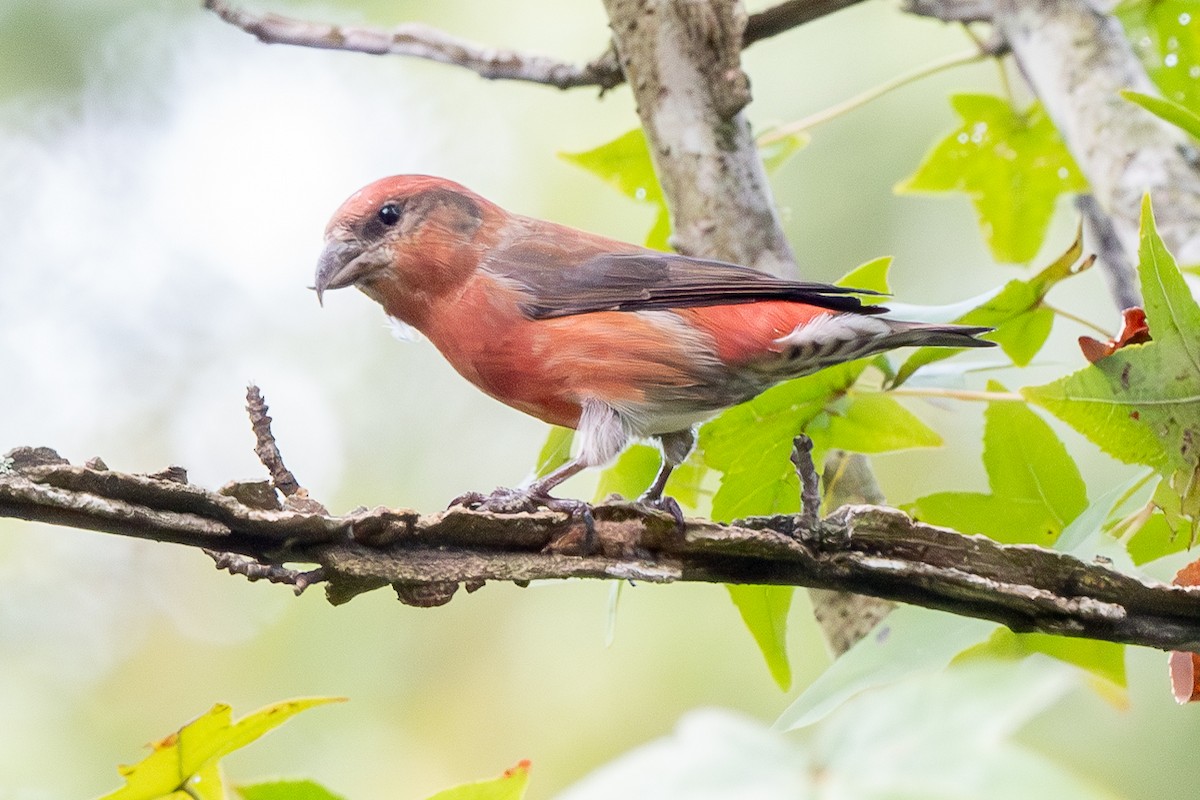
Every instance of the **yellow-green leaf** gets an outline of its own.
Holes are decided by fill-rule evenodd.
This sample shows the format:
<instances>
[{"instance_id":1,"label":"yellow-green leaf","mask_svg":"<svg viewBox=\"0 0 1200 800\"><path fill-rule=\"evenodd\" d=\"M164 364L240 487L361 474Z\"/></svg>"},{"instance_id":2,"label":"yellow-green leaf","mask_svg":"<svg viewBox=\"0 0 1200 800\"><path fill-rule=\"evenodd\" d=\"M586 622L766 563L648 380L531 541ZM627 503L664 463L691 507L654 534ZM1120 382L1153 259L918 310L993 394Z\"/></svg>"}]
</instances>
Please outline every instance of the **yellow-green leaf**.
<instances>
[{"instance_id":1,"label":"yellow-green leaf","mask_svg":"<svg viewBox=\"0 0 1200 800\"><path fill-rule=\"evenodd\" d=\"M581 152L559 152L559 157L596 175L626 196L636 201L653 206L657 212L654 224L644 243L649 249L670 250L670 215L656 175L644 132L641 128L636 128L594 149ZM801 132L770 141L759 150L767 173L778 169L808 142L808 136Z\"/></svg>"},{"instance_id":2,"label":"yellow-green leaf","mask_svg":"<svg viewBox=\"0 0 1200 800\"><path fill-rule=\"evenodd\" d=\"M787 650L787 622L794 591L794 587L770 585L727 585L730 595L744 622L760 648L773 679L785 691L791 687L792 675Z\"/></svg>"},{"instance_id":3,"label":"yellow-green leaf","mask_svg":"<svg viewBox=\"0 0 1200 800\"><path fill-rule=\"evenodd\" d=\"M569 461L575 432L569 428L553 425L548 432L547 438L539 453L535 472L538 478L544 477Z\"/></svg>"},{"instance_id":4,"label":"yellow-green leaf","mask_svg":"<svg viewBox=\"0 0 1200 800\"><path fill-rule=\"evenodd\" d=\"M1083 669L1097 677L1121 688L1127 685L1126 675L1125 646L1118 643L1057 636L1041 633L1016 633L1002 627L997 629L987 641L965 653L966 657L984 656L1013 659L1023 658L1035 653L1040 653Z\"/></svg>"},{"instance_id":5,"label":"yellow-green leaf","mask_svg":"<svg viewBox=\"0 0 1200 800\"><path fill-rule=\"evenodd\" d=\"M1165 98L1190 109L1200 109L1200 4L1195 0L1140 0L1121 4L1115 12L1148 73Z\"/></svg>"},{"instance_id":6,"label":"yellow-green leaf","mask_svg":"<svg viewBox=\"0 0 1200 800\"><path fill-rule=\"evenodd\" d=\"M1166 121L1180 128L1196 139L1200 141L1200 114L1178 103L1159 97L1127 89L1120 91L1121 96L1133 102Z\"/></svg>"},{"instance_id":7,"label":"yellow-green leaf","mask_svg":"<svg viewBox=\"0 0 1200 800\"><path fill-rule=\"evenodd\" d=\"M637 498L649 487L661 465L661 453L656 447L638 444L627 448L614 463L601 472L595 495L595 501L600 502L614 494L629 499Z\"/></svg>"},{"instance_id":8,"label":"yellow-green leaf","mask_svg":"<svg viewBox=\"0 0 1200 800\"><path fill-rule=\"evenodd\" d=\"M341 796L337 795L320 785L310 780L278 780L236 787L243 800L345 800Z\"/></svg>"},{"instance_id":9,"label":"yellow-green leaf","mask_svg":"<svg viewBox=\"0 0 1200 800\"><path fill-rule=\"evenodd\" d=\"M985 337L996 341L1016 365L1025 367L1047 341L1053 322L1054 313L1042 305L1045 297L1054 286L1090 266L1090 259L1075 267L1082 254L1082 228L1070 247L1050 264L1028 280L1012 280L996 291L991 292L969 303L946 307L893 305L893 313L898 317L920 321L985 326L996 329ZM949 357L955 353L954 349L926 347L918 349L906 359L892 382L893 387L900 385L921 367Z\"/></svg>"},{"instance_id":10,"label":"yellow-green leaf","mask_svg":"<svg viewBox=\"0 0 1200 800\"><path fill-rule=\"evenodd\" d=\"M152 745L152 752L138 764L118 767L126 782L125 786L105 796L100 800L155 800L188 790L186 795L211 800L225 798L219 771L219 760L233 751L245 746L302 711L320 705L344 700L344 698L316 697L286 701L262 708L235 722L231 722L231 707L218 703L208 712L182 728Z\"/></svg>"},{"instance_id":11,"label":"yellow-green leaf","mask_svg":"<svg viewBox=\"0 0 1200 800\"><path fill-rule=\"evenodd\" d=\"M723 473L713 502L712 517L719 522L756 514L793 513L799 509L798 483L790 459L793 438L802 432L831 403L845 394L866 367L868 361L861 360L825 369L813 375L788 382L770 389L748 402L727 410L700 429L700 448L706 465Z\"/></svg>"},{"instance_id":12,"label":"yellow-green leaf","mask_svg":"<svg viewBox=\"0 0 1200 800\"><path fill-rule=\"evenodd\" d=\"M857 453L881 453L923 447L939 447L943 442L941 437L895 399L883 393L862 393L854 392L829 403L806 429L818 450L827 450L835 447Z\"/></svg>"},{"instance_id":13,"label":"yellow-green leaf","mask_svg":"<svg viewBox=\"0 0 1200 800\"><path fill-rule=\"evenodd\" d=\"M523 760L497 778L464 784L431 795L427 800L522 800L526 792L531 764L528 760Z\"/></svg>"},{"instance_id":14,"label":"yellow-green leaf","mask_svg":"<svg viewBox=\"0 0 1200 800\"><path fill-rule=\"evenodd\" d=\"M594 149L578 153L560 152L559 157L591 172L633 200L653 206L657 212L655 223L644 244L654 249L667 250L670 231L669 213L656 176L643 130L636 128Z\"/></svg>"},{"instance_id":15,"label":"yellow-green leaf","mask_svg":"<svg viewBox=\"0 0 1200 800\"><path fill-rule=\"evenodd\" d=\"M1059 194L1086 190L1086 183L1052 123L1038 103L1018 113L1005 98L978 94L958 94L950 99L963 124L933 148L914 174L896 186L897 193L936 192L965 192L972 198L984 236L998 261L1028 263L1041 247Z\"/></svg>"},{"instance_id":16,"label":"yellow-green leaf","mask_svg":"<svg viewBox=\"0 0 1200 800\"><path fill-rule=\"evenodd\" d=\"M1047 546L1053 543L1066 526L1088 507L1086 488L1075 463L1048 424L1020 402L993 402L986 409L983 460L992 494L961 492L940 492L917 499L908 510L921 521L955 528L965 533L982 533L1005 543L1033 543ZM991 383L989 390L1001 391L1004 387Z\"/></svg>"}]
</instances>

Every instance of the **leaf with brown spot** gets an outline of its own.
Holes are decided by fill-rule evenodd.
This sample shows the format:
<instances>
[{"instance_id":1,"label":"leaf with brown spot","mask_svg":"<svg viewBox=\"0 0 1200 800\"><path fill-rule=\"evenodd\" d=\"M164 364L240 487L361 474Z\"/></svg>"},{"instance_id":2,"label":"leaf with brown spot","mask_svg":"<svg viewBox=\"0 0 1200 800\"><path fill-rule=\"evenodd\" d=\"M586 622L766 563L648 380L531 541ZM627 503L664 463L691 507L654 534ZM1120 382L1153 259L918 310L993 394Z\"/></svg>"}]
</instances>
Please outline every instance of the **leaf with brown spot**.
<instances>
[{"instance_id":1,"label":"leaf with brown spot","mask_svg":"<svg viewBox=\"0 0 1200 800\"><path fill-rule=\"evenodd\" d=\"M1164 499L1168 490L1175 499L1180 519L1186 521L1193 539L1200 533L1200 307L1191 293L1175 261L1157 233L1148 195L1143 201L1139 272L1147 322L1155 338L1140 345L1131 341L1100 361L1047 385L1025 388L1023 394L1084 434L1105 451L1122 460L1154 466L1165 478ZM1165 507L1157 496L1155 504Z\"/></svg>"}]
</instances>

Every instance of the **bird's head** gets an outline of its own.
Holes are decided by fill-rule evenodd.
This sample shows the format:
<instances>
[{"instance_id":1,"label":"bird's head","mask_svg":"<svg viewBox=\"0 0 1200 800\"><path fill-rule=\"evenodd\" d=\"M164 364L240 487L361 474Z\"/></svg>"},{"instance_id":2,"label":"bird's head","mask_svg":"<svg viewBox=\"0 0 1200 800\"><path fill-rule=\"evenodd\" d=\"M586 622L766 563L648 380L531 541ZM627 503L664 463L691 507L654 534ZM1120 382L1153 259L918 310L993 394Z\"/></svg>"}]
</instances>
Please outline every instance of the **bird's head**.
<instances>
[{"instance_id":1,"label":"bird's head","mask_svg":"<svg viewBox=\"0 0 1200 800\"><path fill-rule=\"evenodd\" d=\"M455 182L425 175L401 175L381 179L361 189L344 202L331 219L325 233L325 244L316 273L315 288L319 302L327 290L356 286L386 307L404 305L425 296L433 296L463 282L474 270L486 242L487 231L497 226L486 224L505 212Z\"/></svg>"}]
</instances>

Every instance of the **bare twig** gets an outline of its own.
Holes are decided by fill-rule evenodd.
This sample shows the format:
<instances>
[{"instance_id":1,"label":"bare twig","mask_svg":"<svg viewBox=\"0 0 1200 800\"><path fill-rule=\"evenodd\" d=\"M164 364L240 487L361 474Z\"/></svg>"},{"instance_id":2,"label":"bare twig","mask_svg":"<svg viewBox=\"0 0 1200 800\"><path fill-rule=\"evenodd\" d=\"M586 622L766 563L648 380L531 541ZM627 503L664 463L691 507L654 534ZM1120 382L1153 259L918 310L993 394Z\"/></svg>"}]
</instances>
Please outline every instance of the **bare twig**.
<instances>
[{"instance_id":1,"label":"bare twig","mask_svg":"<svg viewBox=\"0 0 1200 800\"><path fill-rule=\"evenodd\" d=\"M811 129L837 118L906 85L951 68L976 62L998 55L985 47L945 57L894 77L881 84L799 120L772 129L758 138L759 144L768 144Z\"/></svg>"},{"instance_id":2,"label":"bare twig","mask_svg":"<svg viewBox=\"0 0 1200 800\"><path fill-rule=\"evenodd\" d=\"M247 409L256 441L255 452L270 474L274 487L284 495L290 497L301 491L301 487L293 474L285 465L271 429L272 418L268 414L268 408L257 385L251 384L247 388Z\"/></svg>"},{"instance_id":3,"label":"bare twig","mask_svg":"<svg viewBox=\"0 0 1200 800\"><path fill-rule=\"evenodd\" d=\"M388 30L363 26L343 26L304 20L272 13L257 14L235 6L225 0L204 0L204 6L228 23L267 43L349 51L377 55L396 55L420 58L465 68L486 79L532 82L562 89L598 86L603 92L624 83L625 77L611 44L595 59L582 65L565 62L548 56L482 45L421 24L407 23ZM854 4L861 0L791 0L749 16L742 41L745 47Z\"/></svg>"},{"instance_id":4,"label":"bare twig","mask_svg":"<svg viewBox=\"0 0 1200 800\"><path fill-rule=\"evenodd\" d=\"M794 441L790 458L795 467L801 486L801 521L806 529L814 532L819 528L820 518L820 495L819 480L812 457L813 442L807 435L800 435Z\"/></svg>"},{"instance_id":5,"label":"bare twig","mask_svg":"<svg viewBox=\"0 0 1200 800\"><path fill-rule=\"evenodd\" d=\"M1087 193L1076 196L1076 206L1083 217L1086 230L1096 249L1101 270L1115 305L1120 310L1142 305L1136 271L1125 251L1113 223L1111 216L1102 209L1092 194Z\"/></svg>"},{"instance_id":6,"label":"bare twig","mask_svg":"<svg viewBox=\"0 0 1200 800\"><path fill-rule=\"evenodd\" d=\"M1200 650L1200 591L1146 582L1059 553L1030 546L1006 545L915 522L897 510L871 506L846 506L821 522L816 537L796 538L797 517L754 518L727 525L689 518L681 531L671 517L624 503L601 505L594 510L600 552L586 557L543 552L548 543L579 534L580 522L561 512L498 514L454 508L428 516L405 510L376 509L340 517L246 506L231 497L186 484L59 463L19 466L11 456L0 476L0 515L67 525L245 555L261 565L317 563L324 573L298 573L296 581L326 578L329 599L340 603L365 590L393 584L402 599L427 605L447 601L459 583L475 589L488 581L589 578L799 585L850 591L998 621L1020 631L1034 630L1144 645L1169 650ZM265 569L262 576L289 574Z\"/></svg>"},{"instance_id":7,"label":"bare twig","mask_svg":"<svg viewBox=\"0 0 1200 800\"><path fill-rule=\"evenodd\" d=\"M303 20L271 13L257 14L234 6L225 0L204 0L204 5L228 23L253 35L263 42L382 55L410 56L463 67L486 79L527 81L565 89L582 86L598 86L605 89L618 85L624 79L612 53L606 52L592 62L581 66L567 63L545 56L486 46L456 37L426 25L409 23L387 30L362 26L342 26Z\"/></svg>"},{"instance_id":8,"label":"bare twig","mask_svg":"<svg viewBox=\"0 0 1200 800\"><path fill-rule=\"evenodd\" d=\"M788 0L777 5L749 15L742 41L743 48L762 40L774 36L856 4L861 0Z\"/></svg>"},{"instance_id":9,"label":"bare twig","mask_svg":"<svg viewBox=\"0 0 1200 800\"><path fill-rule=\"evenodd\" d=\"M263 579L276 583L292 585L296 595L300 595L308 586L325 580L323 567L305 572L273 564L265 564L247 556L243 556L233 553L202 549L215 562L215 566L232 574L245 576L251 582Z\"/></svg>"}]
</instances>

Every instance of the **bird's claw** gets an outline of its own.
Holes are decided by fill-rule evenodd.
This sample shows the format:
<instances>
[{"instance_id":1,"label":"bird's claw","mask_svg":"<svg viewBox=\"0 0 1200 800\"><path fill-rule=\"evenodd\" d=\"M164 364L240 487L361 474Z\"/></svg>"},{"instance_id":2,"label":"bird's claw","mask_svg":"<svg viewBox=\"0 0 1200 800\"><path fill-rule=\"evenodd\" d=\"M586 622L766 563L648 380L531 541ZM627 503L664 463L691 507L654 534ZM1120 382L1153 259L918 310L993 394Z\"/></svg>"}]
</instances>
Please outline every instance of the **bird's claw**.
<instances>
[{"instance_id":1,"label":"bird's claw","mask_svg":"<svg viewBox=\"0 0 1200 800\"><path fill-rule=\"evenodd\" d=\"M474 491L465 493L451 500L450 507L459 506L470 509L498 513L513 513L532 512L540 508L549 508L542 498L527 491L502 487L489 494ZM553 499L546 496L545 500Z\"/></svg>"},{"instance_id":2,"label":"bird's claw","mask_svg":"<svg viewBox=\"0 0 1200 800\"><path fill-rule=\"evenodd\" d=\"M478 492L468 492L455 498L449 506L460 506L473 510L507 514L537 511L543 509L567 514L581 522L585 531L581 545L568 545L562 541L565 535L547 545L546 550L554 552L572 551L584 556L596 553L599 544L592 507L584 501L552 497L548 494L525 490L500 487L488 495Z\"/></svg>"},{"instance_id":3,"label":"bird's claw","mask_svg":"<svg viewBox=\"0 0 1200 800\"><path fill-rule=\"evenodd\" d=\"M639 498L637 502L640 506L669 513L675 521L677 531L681 533L685 530L685 518L679 503L672 497L663 495L653 496L647 494Z\"/></svg>"}]
</instances>

